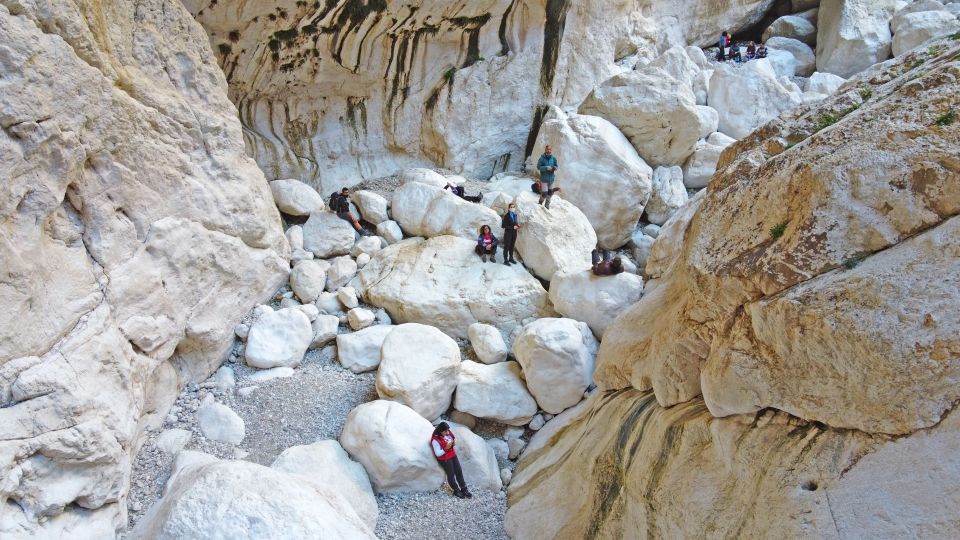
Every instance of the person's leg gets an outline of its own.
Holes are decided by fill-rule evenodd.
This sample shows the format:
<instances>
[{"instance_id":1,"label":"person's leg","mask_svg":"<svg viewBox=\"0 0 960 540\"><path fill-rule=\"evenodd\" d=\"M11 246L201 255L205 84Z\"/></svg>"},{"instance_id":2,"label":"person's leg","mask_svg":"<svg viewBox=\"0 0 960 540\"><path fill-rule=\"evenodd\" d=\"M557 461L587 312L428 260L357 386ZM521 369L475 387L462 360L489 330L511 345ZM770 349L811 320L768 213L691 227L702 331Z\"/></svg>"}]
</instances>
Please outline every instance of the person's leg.
<instances>
[{"instance_id":1,"label":"person's leg","mask_svg":"<svg viewBox=\"0 0 960 540\"><path fill-rule=\"evenodd\" d=\"M552 188L552 183L547 190L547 192L545 202L544 207L545 205L545 208L549 209L551 200L554 194L559 188L556 189Z\"/></svg>"},{"instance_id":2,"label":"person's leg","mask_svg":"<svg viewBox=\"0 0 960 540\"><path fill-rule=\"evenodd\" d=\"M495 262L498 246L494 245L488 253L490 257L491 262Z\"/></svg>"},{"instance_id":3,"label":"person's leg","mask_svg":"<svg viewBox=\"0 0 960 540\"><path fill-rule=\"evenodd\" d=\"M504 235L503 248L503 262L505 265L509 265L510 258L512 257L513 246L514 240L514 236L511 231L505 231Z\"/></svg>"},{"instance_id":4,"label":"person's leg","mask_svg":"<svg viewBox=\"0 0 960 540\"><path fill-rule=\"evenodd\" d=\"M457 456L455 456L450 460L452 463L452 467L454 471L456 479L460 487L460 492L468 498L472 498L472 495L469 491L465 482L461 465Z\"/></svg>"},{"instance_id":5,"label":"person's leg","mask_svg":"<svg viewBox=\"0 0 960 540\"><path fill-rule=\"evenodd\" d=\"M453 462L456 458L448 460L438 460L446 475L448 484L454 492L454 494L459 496L461 489L458 487L455 468Z\"/></svg>"},{"instance_id":6,"label":"person's leg","mask_svg":"<svg viewBox=\"0 0 960 540\"><path fill-rule=\"evenodd\" d=\"M593 249L591 255L592 265L596 265L603 260L599 249Z\"/></svg>"}]
</instances>

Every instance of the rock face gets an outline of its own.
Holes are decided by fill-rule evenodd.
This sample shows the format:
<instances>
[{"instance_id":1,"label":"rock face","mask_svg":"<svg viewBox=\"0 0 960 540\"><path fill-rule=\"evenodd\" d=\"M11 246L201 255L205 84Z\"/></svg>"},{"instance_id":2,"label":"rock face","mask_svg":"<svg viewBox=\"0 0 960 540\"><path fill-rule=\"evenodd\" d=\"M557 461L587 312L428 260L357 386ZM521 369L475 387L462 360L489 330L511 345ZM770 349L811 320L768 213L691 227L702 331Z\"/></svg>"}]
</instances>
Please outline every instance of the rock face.
<instances>
[{"instance_id":1,"label":"rock face","mask_svg":"<svg viewBox=\"0 0 960 540\"><path fill-rule=\"evenodd\" d=\"M822 0L819 11L816 55L817 63L817 71L828 72L846 78L862 71L874 64L890 58L892 37L889 25L897 0Z\"/></svg>"},{"instance_id":2,"label":"rock face","mask_svg":"<svg viewBox=\"0 0 960 540\"><path fill-rule=\"evenodd\" d=\"M643 279L637 275L625 272L614 276L596 276L591 269L578 272L554 274L549 293L551 301L557 311L564 316L587 323L596 336L601 337L613 320L641 298L643 287Z\"/></svg>"},{"instance_id":3,"label":"rock face","mask_svg":"<svg viewBox=\"0 0 960 540\"><path fill-rule=\"evenodd\" d=\"M356 407L348 416L341 434L340 443L349 454L363 465L376 491L383 493L406 491L433 491L443 483L444 475L429 446L433 431L433 425L408 407L393 401L377 400Z\"/></svg>"},{"instance_id":4,"label":"rock face","mask_svg":"<svg viewBox=\"0 0 960 540\"><path fill-rule=\"evenodd\" d=\"M626 243L641 215L650 195L652 170L639 156L631 144L613 124L599 117L574 114L567 115L555 107L547 116L540 130L535 148L531 156L535 161L542 153L545 145L551 144L553 153L563 160L557 172L555 185L562 188L562 197L580 209L588 219L595 232L600 246L609 249L614 249Z\"/></svg>"},{"instance_id":5,"label":"rock face","mask_svg":"<svg viewBox=\"0 0 960 540\"><path fill-rule=\"evenodd\" d=\"M522 226L517 238L516 249L523 259L523 263L542 279L549 281L557 271L575 271L591 266L591 252L597 245L597 237L586 217L579 209L555 194L552 200L550 210L539 204L537 194L525 192L515 199L518 216Z\"/></svg>"},{"instance_id":6,"label":"rock face","mask_svg":"<svg viewBox=\"0 0 960 540\"><path fill-rule=\"evenodd\" d=\"M381 399L397 401L406 405L425 418L434 420L449 409L461 362L459 348L454 340L433 327L414 323L398 325L386 337L381 348L381 360L376 379L377 392Z\"/></svg>"},{"instance_id":7,"label":"rock face","mask_svg":"<svg viewBox=\"0 0 960 540\"><path fill-rule=\"evenodd\" d=\"M392 204L394 219L408 235L430 237L450 235L476 240L481 225L489 225L493 231L499 227L500 217L490 209L480 204L469 202L454 195L448 190L417 182L408 182L396 190L393 195Z\"/></svg>"},{"instance_id":8,"label":"rock face","mask_svg":"<svg viewBox=\"0 0 960 540\"><path fill-rule=\"evenodd\" d=\"M690 88L680 84L663 70L655 67L649 67L613 77L590 94L579 110L580 114L592 115L607 119L618 127L634 146L644 161L652 166L669 166L682 164L692 152L699 136L699 123L695 96Z\"/></svg>"},{"instance_id":9,"label":"rock face","mask_svg":"<svg viewBox=\"0 0 960 540\"><path fill-rule=\"evenodd\" d=\"M960 22L955 14L942 10L936 11L925 11L910 13L894 18L891 27L894 33L892 43L892 55L900 56L933 39L949 35L960 31Z\"/></svg>"},{"instance_id":10,"label":"rock face","mask_svg":"<svg viewBox=\"0 0 960 540\"><path fill-rule=\"evenodd\" d=\"M533 438L512 478L508 492L507 534L516 539L627 537L641 530L655 537L782 537L913 537L919 529L934 537L955 537L960 496L947 486L960 479L960 462L954 457L960 435L957 417L952 415L934 431L922 431L898 441L884 441L856 431L837 431L813 424L798 424L786 414L769 412L756 416L714 419L699 400L667 409L659 407L652 396L632 389L599 394L571 418L558 417ZM919 483L911 470L932 460L940 473ZM633 459L624 459L623 448L629 449ZM561 437L548 426L557 422Z\"/></svg>"},{"instance_id":11,"label":"rock face","mask_svg":"<svg viewBox=\"0 0 960 540\"><path fill-rule=\"evenodd\" d=\"M105 19L100 4L83 1L54 6L29 2L0 8L0 39L4 90L0 94L0 177L4 178L0 210L0 305L5 307L0 326L0 441L1 500L5 501L0 536L37 537L85 536L108 538L126 523L124 501L128 484L130 456L144 427L159 424L183 383L205 379L221 363L234 339L232 329L251 306L268 298L285 280L289 251L267 183L253 161L245 156L241 127L204 33L178 2L152 0L113 6Z\"/></svg>"},{"instance_id":12,"label":"rock face","mask_svg":"<svg viewBox=\"0 0 960 540\"><path fill-rule=\"evenodd\" d=\"M513 353L522 367L530 392L544 411L553 414L557 414L580 401L586 388L591 384L598 344L587 324L570 319L544 318L525 326L514 343Z\"/></svg>"},{"instance_id":13,"label":"rock face","mask_svg":"<svg viewBox=\"0 0 960 540\"><path fill-rule=\"evenodd\" d=\"M759 22L775 0L735 0L718 9L711 0L651 3L542 2L503 0L446 3L414 2L403 3L346 1L295 4L286 0L267 0L238 6L197 0L184 2L206 28L231 86L231 93L246 127L250 150L270 178L297 178L317 187L322 195L365 178L381 177L411 166L439 165L471 177L485 177L513 168L525 159L530 127L540 104L574 108L601 82L622 71L615 61L631 54L646 57L664 46L713 43L723 28L735 31Z\"/></svg>"},{"instance_id":14,"label":"rock face","mask_svg":"<svg viewBox=\"0 0 960 540\"><path fill-rule=\"evenodd\" d=\"M357 513L351 501L333 485L244 461L221 461L209 455L186 452L178 457L174 472L166 488L165 496L141 520L130 536L135 539L216 538L231 538L246 539L261 538L310 537L375 539L372 526ZM342 478L352 473L346 470L335 470L345 464L328 462L323 470L333 478Z\"/></svg>"},{"instance_id":15,"label":"rock face","mask_svg":"<svg viewBox=\"0 0 960 540\"><path fill-rule=\"evenodd\" d=\"M474 252L475 242L450 235L426 240L419 238L408 239L380 251L358 274L365 300L369 303L386 309L393 320L399 322L416 322L435 326L451 336L465 338L470 325L478 321L492 325L508 336L524 318L547 316L552 313L546 292L540 283L519 265L511 266L481 262Z\"/></svg>"},{"instance_id":16,"label":"rock face","mask_svg":"<svg viewBox=\"0 0 960 540\"><path fill-rule=\"evenodd\" d=\"M529 392L523 380L520 365L516 362L503 362L491 365L486 365L470 361L461 363L454 406L456 410L468 413L475 417L488 419L505 424L519 426L526 425L537 412L537 403Z\"/></svg>"}]
</instances>

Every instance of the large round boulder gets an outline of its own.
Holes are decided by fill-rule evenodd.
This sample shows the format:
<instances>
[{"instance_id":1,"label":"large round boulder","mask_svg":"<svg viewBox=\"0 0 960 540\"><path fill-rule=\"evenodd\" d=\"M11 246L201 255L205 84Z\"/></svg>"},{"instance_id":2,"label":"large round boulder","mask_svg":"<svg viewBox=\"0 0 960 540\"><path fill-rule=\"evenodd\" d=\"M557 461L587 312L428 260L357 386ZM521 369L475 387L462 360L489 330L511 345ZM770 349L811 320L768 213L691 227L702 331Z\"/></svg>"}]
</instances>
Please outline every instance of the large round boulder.
<instances>
[{"instance_id":1,"label":"large round boulder","mask_svg":"<svg viewBox=\"0 0 960 540\"><path fill-rule=\"evenodd\" d=\"M432 420L446 412L450 405L453 392L456 387L461 360L459 347L455 341L436 328L421 324L410 323L397 326L386 337L381 348L381 360L376 379L376 389L380 398L396 401L408 406L425 418Z\"/></svg>"},{"instance_id":2,"label":"large round boulder","mask_svg":"<svg viewBox=\"0 0 960 540\"><path fill-rule=\"evenodd\" d=\"M382 493L412 491L433 491L443 483L445 477L430 448L430 443L433 431L432 424L407 406L393 401L378 400L355 407L347 417L340 438L341 445L352 457L363 465L376 491Z\"/></svg>"},{"instance_id":3,"label":"large round boulder","mask_svg":"<svg viewBox=\"0 0 960 540\"><path fill-rule=\"evenodd\" d=\"M431 237L446 235L452 235L476 240L481 225L488 225L493 229L498 229L500 217L491 209L480 204L469 202L442 188L418 182L408 182L394 192L392 201L393 217L403 230L409 235Z\"/></svg>"},{"instance_id":4,"label":"large round boulder","mask_svg":"<svg viewBox=\"0 0 960 540\"><path fill-rule=\"evenodd\" d=\"M313 338L313 331L310 320L300 309L288 308L274 311L267 306L261 306L258 310L259 316L251 325L245 349L245 361L249 366L264 369L276 367L294 367L299 365Z\"/></svg>"},{"instance_id":5,"label":"large round boulder","mask_svg":"<svg viewBox=\"0 0 960 540\"><path fill-rule=\"evenodd\" d=\"M513 344L513 353L522 367L529 390L543 410L552 414L557 414L581 401L584 392L591 383L598 346L598 342L586 323L564 318L543 318L525 326Z\"/></svg>"},{"instance_id":6,"label":"large round boulder","mask_svg":"<svg viewBox=\"0 0 960 540\"><path fill-rule=\"evenodd\" d=\"M338 361L341 365L355 373L360 373L377 369L381 359L380 352L383 342L394 327L386 325L375 325L356 332L336 335Z\"/></svg>"},{"instance_id":7,"label":"large round boulder","mask_svg":"<svg viewBox=\"0 0 960 540\"><path fill-rule=\"evenodd\" d=\"M475 417L488 419L505 424L519 426L526 425L538 411L537 403L526 387L520 366L517 362L511 361L488 365L470 361L463 361L459 373L454 408L459 411L465 412Z\"/></svg>"},{"instance_id":8,"label":"large round boulder","mask_svg":"<svg viewBox=\"0 0 960 540\"><path fill-rule=\"evenodd\" d=\"M575 206L563 199L561 194L553 196L550 209L538 204L538 195L531 193L523 193L515 200L518 216L522 225L517 238L516 249L523 259L523 263L542 279L549 281L556 271L577 270L589 267L591 262L591 252L597 245L597 237L585 215Z\"/></svg>"},{"instance_id":9,"label":"large round boulder","mask_svg":"<svg viewBox=\"0 0 960 540\"><path fill-rule=\"evenodd\" d=\"M617 316L639 300L643 291L643 279L638 275L625 272L612 276L595 276L591 269L578 272L566 273L562 272L555 275L549 291L551 301L558 312L566 317L587 323L596 336L601 336Z\"/></svg>"},{"instance_id":10,"label":"large round boulder","mask_svg":"<svg viewBox=\"0 0 960 540\"><path fill-rule=\"evenodd\" d=\"M280 211L286 214L294 216L308 216L314 212L323 211L325 207L323 199L315 189L300 181L291 179L270 181L270 186L274 201Z\"/></svg>"},{"instance_id":11,"label":"large round boulder","mask_svg":"<svg viewBox=\"0 0 960 540\"><path fill-rule=\"evenodd\" d=\"M304 239L304 249L313 253L317 259L322 259L349 254L354 244L356 234L351 224L332 213L323 211L312 213L306 223L302 226Z\"/></svg>"},{"instance_id":12,"label":"large round boulder","mask_svg":"<svg viewBox=\"0 0 960 540\"><path fill-rule=\"evenodd\" d=\"M469 326L468 331L468 335L470 342L475 354L480 361L486 364L493 364L506 360L509 350L500 332L497 328L487 324L481 323L474 323Z\"/></svg>"},{"instance_id":13,"label":"large round boulder","mask_svg":"<svg viewBox=\"0 0 960 540\"><path fill-rule=\"evenodd\" d=\"M781 83L769 59L759 59L740 66L719 66L710 81L709 98L710 106L717 110L720 118L719 131L731 137L738 139L749 135L753 130L779 115L779 114L800 104L799 94L793 93Z\"/></svg>"}]
</instances>

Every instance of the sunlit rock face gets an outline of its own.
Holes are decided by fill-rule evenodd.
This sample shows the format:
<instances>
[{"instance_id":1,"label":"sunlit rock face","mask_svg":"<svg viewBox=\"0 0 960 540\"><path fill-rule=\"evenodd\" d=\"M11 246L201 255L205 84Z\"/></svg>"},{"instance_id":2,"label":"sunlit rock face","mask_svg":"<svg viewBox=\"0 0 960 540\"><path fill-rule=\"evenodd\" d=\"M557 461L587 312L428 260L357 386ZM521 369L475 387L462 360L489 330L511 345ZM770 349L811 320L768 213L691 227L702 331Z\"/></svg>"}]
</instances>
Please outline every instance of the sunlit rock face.
<instances>
[{"instance_id":1,"label":"sunlit rock face","mask_svg":"<svg viewBox=\"0 0 960 540\"><path fill-rule=\"evenodd\" d=\"M468 176L485 178L504 170L516 170L529 153L546 105L578 106L595 85L626 69L615 62L623 57L653 58L670 44L708 43L724 29L737 29L760 20L773 0L738 1L722 10L709 1L655 2L636 0L593 2L562 0L496 0L437 2L389 2L382 0L347 0L316 2L273 0L255 2L188 0L184 3L205 28L230 85L230 97L239 107L247 148L270 178L300 178L327 192L362 179L394 173L405 167L431 164L446 167Z\"/></svg>"}]
</instances>

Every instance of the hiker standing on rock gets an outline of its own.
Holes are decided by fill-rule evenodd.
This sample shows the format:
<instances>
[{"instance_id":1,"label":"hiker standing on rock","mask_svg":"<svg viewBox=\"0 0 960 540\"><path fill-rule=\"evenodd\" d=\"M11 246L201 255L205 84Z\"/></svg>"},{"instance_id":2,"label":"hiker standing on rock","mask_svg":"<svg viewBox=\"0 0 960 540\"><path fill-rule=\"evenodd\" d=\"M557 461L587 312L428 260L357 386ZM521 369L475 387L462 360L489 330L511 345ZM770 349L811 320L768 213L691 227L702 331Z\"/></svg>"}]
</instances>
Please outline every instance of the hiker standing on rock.
<instances>
[{"instance_id":1,"label":"hiker standing on rock","mask_svg":"<svg viewBox=\"0 0 960 540\"><path fill-rule=\"evenodd\" d=\"M351 214L349 207L350 202L349 195L349 189L344 186L338 195L335 191L331 197L330 204L331 210L335 212L337 216L346 221L351 223L354 229L363 237L369 234L364 230L360 224L358 219Z\"/></svg>"},{"instance_id":2,"label":"hiker standing on rock","mask_svg":"<svg viewBox=\"0 0 960 540\"><path fill-rule=\"evenodd\" d=\"M503 264L508 265L516 263L514 256L514 250L518 232L520 228L516 212L516 208L514 203L509 203L507 212L503 215L501 225L503 229Z\"/></svg>"},{"instance_id":3,"label":"hiker standing on rock","mask_svg":"<svg viewBox=\"0 0 960 540\"><path fill-rule=\"evenodd\" d=\"M539 190L540 196L538 204L543 204L549 210L550 200L554 192L560 190L552 187L555 180L555 173L558 167L557 159L552 154L550 145L546 145L543 153L539 159L537 165L540 175L540 183Z\"/></svg>"},{"instance_id":4,"label":"hiker standing on rock","mask_svg":"<svg viewBox=\"0 0 960 540\"><path fill-rule=\"evenodd\" d=\"M441 422L435 429L432 436L431 447L436 458L446 474L448 483L456 496L460 498L473 498L465 483L461 466L455 451L456 440L447 422Z\"/></svg>"}]
</instances>

